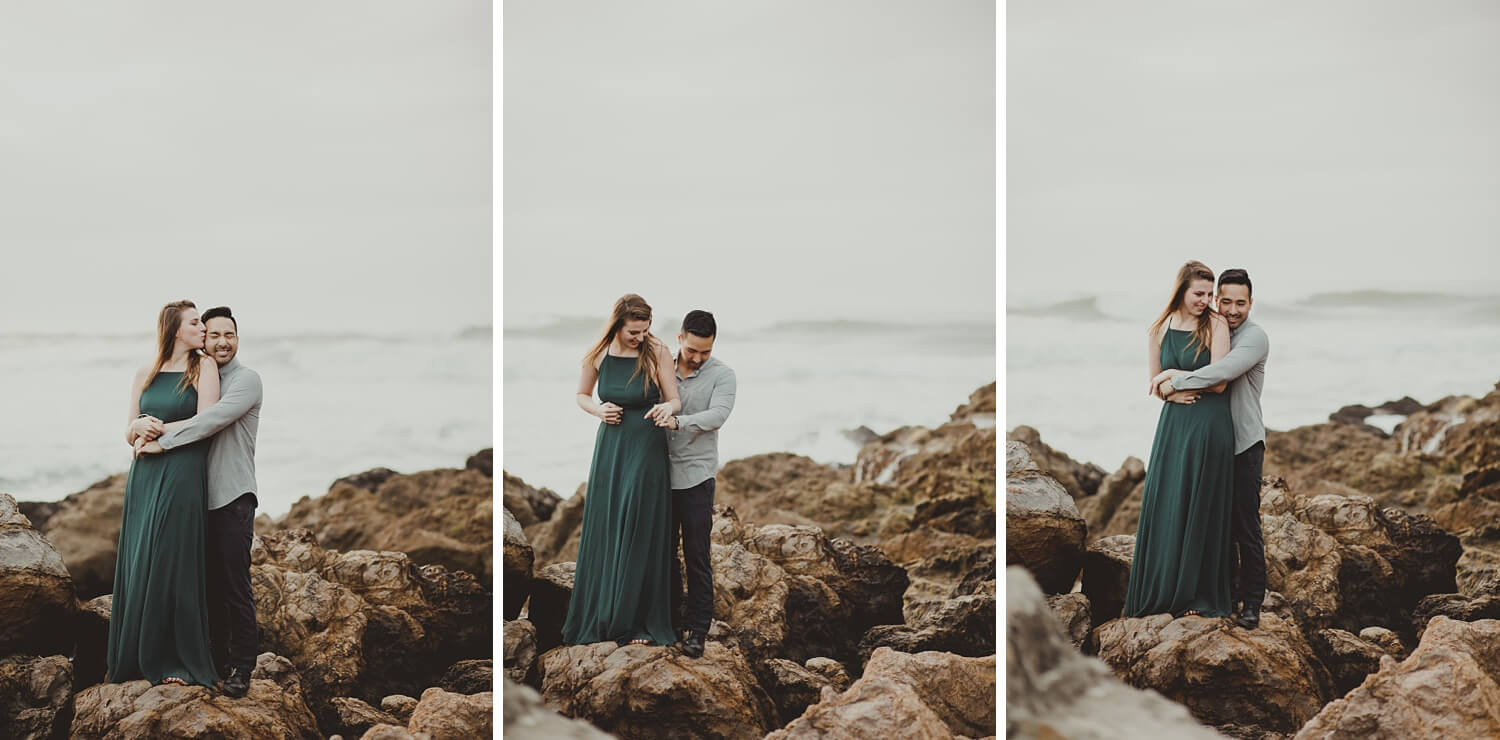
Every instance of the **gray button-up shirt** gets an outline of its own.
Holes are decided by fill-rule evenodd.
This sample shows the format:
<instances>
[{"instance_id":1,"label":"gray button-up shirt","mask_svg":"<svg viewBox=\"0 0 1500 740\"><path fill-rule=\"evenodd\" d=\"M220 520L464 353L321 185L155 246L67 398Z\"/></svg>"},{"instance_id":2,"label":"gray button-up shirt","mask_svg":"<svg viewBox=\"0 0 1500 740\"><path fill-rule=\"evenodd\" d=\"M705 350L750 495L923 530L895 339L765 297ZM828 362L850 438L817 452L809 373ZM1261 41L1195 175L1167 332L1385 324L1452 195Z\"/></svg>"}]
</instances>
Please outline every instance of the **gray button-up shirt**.
<instances>
[{"instance_id":1,"label":"gray button-up shirt","mask_svg":"<svg viewBox=\"0 0 1500 740\"><path fill-rule=\"evenodd\" d=\"M698 370L685 378L678 372L678 389L683 411L677 417L679 429L667 431L671 488L677 490L690 488L714 476L718 467L718 431L728 418L734 406L737 384L734 371L716 357L711 356Z\"/></svg>"},{"instance_id":2,"label":"gray button-up shirt","mask_svg":"<svg viewBox=\"0 0 1500 740\"><path fill-rule=\"evenodd\" d=\"M1199 390L1232 380L1228 388L1235 435L1235 454L1243 453L1257 442L1265 439L1261 402L1265 367L1269 352L1269 340L1265 331L1247 317L1243 324L1231 332L1231 350L1218 361L1185 375L1178 376L1171 381L1172 387L1179 390Z\"/></svg>"},{"instance_id":3,"label":"gray button-up shirt","mask_svg":"<svg viewBox=\"0 0 1500 740\"><path fill-rule=\"evenodd\" d=\"M262 381L257 372L243 365L236 358L220 367L220 398L218 402L187 420L182 426L161 436L157 441L165 449L171 449L212 437L207 462L208 481L207 509L223 508L245 493L257 492L254 457L259 414L263 395Z\"/></svg>"}]
</instances>

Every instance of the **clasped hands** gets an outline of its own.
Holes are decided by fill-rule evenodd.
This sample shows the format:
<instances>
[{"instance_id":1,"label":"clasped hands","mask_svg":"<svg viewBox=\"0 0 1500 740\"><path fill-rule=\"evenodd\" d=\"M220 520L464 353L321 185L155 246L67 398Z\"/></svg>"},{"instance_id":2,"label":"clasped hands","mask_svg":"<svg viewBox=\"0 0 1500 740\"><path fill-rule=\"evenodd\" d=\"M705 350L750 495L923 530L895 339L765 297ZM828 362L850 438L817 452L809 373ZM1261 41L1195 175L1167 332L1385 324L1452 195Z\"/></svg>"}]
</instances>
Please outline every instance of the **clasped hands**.
<instances>
[{"instance_id":1,"label":"clasped hands","mask_svg":"<svg viewBox=\"0 0 1500 740\"><path fill-rule=\"evenodd\" d=\"M159 419L148 415L135 419L129 427L135 438L132 451L132 459L136 458L143 454L156 454L164 451L160 444L156 441L165 430L164 423Z\"/></svg>"},{"instance_id":2,"label":"clasped hands","mask_svg":"<svg viewBox=\"0 0 1500 740\"><path fill-rule=\"evenodd\" d=\"M1161 372L1152 379L1148 390L1148 394L1165 401L1183 404L1190 404L1195 403L1201 392L1197 391L1183 391L1177 390L1170 384L1170 380L1178 376L1188 374L1184 371L1177 369L1168 369Z\"/></svg>"},{"instance_id":3,"label":"clasped hands","mask_svg":"<svg viewBox=\"0 0 1500 740\"><path fill-rule=\"evenodd\" d=\"M661 403L655 405L645 414L644 418L651 419L660 427L675 429L676 425L672 412L671 403ZM624 409L616 404L608 401L600 405L599 417L606 424L617 425L622 423Z\"/></svg>"}]
</instances>

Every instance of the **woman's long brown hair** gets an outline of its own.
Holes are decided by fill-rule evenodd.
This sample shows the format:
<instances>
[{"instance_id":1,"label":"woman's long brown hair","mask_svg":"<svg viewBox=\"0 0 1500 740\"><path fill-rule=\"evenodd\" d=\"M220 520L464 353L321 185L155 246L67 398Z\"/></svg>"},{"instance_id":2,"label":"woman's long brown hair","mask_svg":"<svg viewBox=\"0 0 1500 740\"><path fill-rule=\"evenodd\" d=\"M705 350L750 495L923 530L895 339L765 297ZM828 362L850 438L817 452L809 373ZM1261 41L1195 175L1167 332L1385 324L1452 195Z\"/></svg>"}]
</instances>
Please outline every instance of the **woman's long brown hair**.
<instances>
[{"instance_id":1,"label":"woman's long brown hair","mask_svg":"<svg viewBox=\"0 0 1500 740\"><path fill-rule=\"evenodd\" d=\"M1182 266L1177 274L1176 285L1167 307L1151 325L1148 331L1153 334L1168 321L1171 314L1177 310L1184 300L1187 290L1195 280L1206 279L1212 284L1215 279L1214 272L1204 264L1198 261L1189 261ZM1210 304L1198 318L1198 324L1188 345L1198 344L1194 357L1195 361L1203 349L1211 346L1212 332L1213 308L1211 299Z\"/></svg>"},{"instance_id":2,"label":"woman's long brown hair","mask_svg":"<svg viewBox=\"0 0 1500 740\"><path fill-rule=\"evenodd\" d=\"M182 322L183 311L190 308L196 309L195 304L187 299L166 304L161 310L158 319L158 355L146 381L147 388L166 362L170 360L175 348L176 335ZM196 385L199 376L201 355L197 352L191 350L187 355L187 369L177 389L181 390L190 385Z\"/></svg>"},{"instance_id":3,"label":"woman's long brown hair","mask_svg":"<svg viewBox=\"0 0 1500 740\"><path fill-rule=\"evenodd\" d=\"M600 338L583 359L590 364L599 359L601 354L607 352L608 347L627 321L639 320L652 321L652 307L638 294L626 294L615 302L610 318ZM660 341L648 329L643 335L635 370L630 377L631 382L638 375L645 374L647 381L643 388L643 395L649 393L649 389L657 383L658 361L656 351Z\"/></svg>"}]
</instances>

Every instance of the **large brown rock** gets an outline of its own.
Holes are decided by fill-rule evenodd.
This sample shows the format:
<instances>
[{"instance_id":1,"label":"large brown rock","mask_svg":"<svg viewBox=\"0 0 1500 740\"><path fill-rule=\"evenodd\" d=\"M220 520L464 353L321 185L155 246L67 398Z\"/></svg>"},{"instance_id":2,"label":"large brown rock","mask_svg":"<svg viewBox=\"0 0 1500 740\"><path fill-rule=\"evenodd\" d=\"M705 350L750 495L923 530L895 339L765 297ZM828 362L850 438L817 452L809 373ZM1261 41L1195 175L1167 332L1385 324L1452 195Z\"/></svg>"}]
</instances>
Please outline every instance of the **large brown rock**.
<instances>
[{"instance_id":1,"label":"large brown rock","mask_svg":"<svg viewBox=\"0 0 1500 740\"><path fill-rule=\"evenodd\" d=\"M1108 471L1092 463L1081 463L1072 459L1066 454L1054 449L1043 442L1039 431L1029 426L1022 425L1014 428L1007 435L1007 442L1019 442L1025 445L1040 471L1050 476L1063 486L1071 498L1077 500L1092 496L1099 492L1101 483L1108 477Z\"/></svg>"},{"instance_id":2,"label":"large brown rock","mask_svg":"<svg viewBox=\"0 0 1500 740\"><path fill-rule=\"evenodd\" d=\"M902 427L864 445L858 453L854 467L854 482L889 486L901 492L901 497L916 501L954 495L994 503L997 431L990 415L963 413L961 408L956 419L933 429L922 427ZM987 389L980 389L975 395L984 393Z\"/></svg>"},{"instance_id":3,"label":"large brown rock","mask_svg":"<svg viewBox=\"0 0 1500 740\"><path fill-rule=\"evenodd\" d=\"M550 519L561 499L558 494L546 488L538 489L527 484L520 478L503 471L503 505L506 510L510 511L524 528Z\"/></svg>"},{"instance_id":4,"label":"large brown rock","mask_svg":"<svg viewBox=\"0 0 1500 740\"><path fill-rule=\"evenodd\" d=\"M417 565L435 564L471 573L487 584L492 578L492 540L493 478L476 469L435 469L407 475L397 474L384 477L373 489L342 480L335 483L323 497L301 499L277 522L282 529L305 528L311 530L323 547L340 551L368 550L405 552Z\"/></svg>"},{"instance_id":5,"label":"large brown rock","mask_svg":"<svg viewBox=\"0 0 1500 740\"><path fill-rule=\"evenodd\" d=\"M1089 600L1083 593L1071 593L1050 596L1047 599L1048 605L1057 616L1074 646L1082 650L1093 627Z\"/></svg>"},{"instance_id":6,"label":"large brown rock","mask_svg":"<svg viewBox=\"0 0 1500 740\"><path fill-rule=\"evenodd\" d=\"M407 725L410 732L418 737L424 734L432 740L469 740L473 738L484 738L493 736L493 693L489 691L473 694L464 694L446 691L436 687L425 690Z\"/></svg>"},{"instance_id":7,"label":"large brown rock","mask_svg":"<svg viewBox=\"0 0 1500 740\"><path fill-rule=\"evenodd\" d=\"M800 716L810 706L819 702L823 687L833 687L836 692L844 688L826 675L809 669L793 661L782 659L770 659L756 666L760 683L768 692L775 707L779 719L777 724L783 726Z\"/></svg>"},{"instance_id":8,"label":"large brown rock","mask_svg":"<svg viewBox=\"0 0 1500 740\"><path fill-rule=\"evenodd\" d=\"M1111 666L1122 679L1135 687L1152 689L1187 707L1199 720L1212 725L1263 733L1291 733L1312 717L1333 694L1332 681L1295 623L1270 610L1263 612L1259 628L1245 631L1224 620L1201 617L1174 618L1167 614L1112 620L1095 629L1098 656Z\"/></svg>"},{"instance_id":9,"label":"large brown rock","mask_svg":"<svg viewBox=\"0 0 1500 740\"><path fill-rule=\"evenodd\" d=\"M611 642L554 648L541 657L544 702L567 716L582 718L622 738L699 737L758 740L775 725L774 707L745 658L737 650L709 640L703 657L691 660L668 648L636 645L617 646Z\"/></svg>"},{"instance_id":10,"label":"large brown rock","mask_svg":"<svg viewBox=\"0 0 1500 740\"><path fill-rule=\"evenodd\" d=\"M910 584L903 596L903 615L907 624L916 624L927 614L941 608L949 599L974 592L977 585L986 581L994 582L997 576L996 549L993 541L985 542L966 537L946 542L947 547L926 557L913 561L899 561L909 577ZM892 550L884 544L881 549L889 554Z\"/></svg>"},{"instance_id":11,"label":"large brown rock","mask_svg":"<svg viewBox=\"0 0 1500 740\"><path fill-rule=\"evenodd\" d=\"M503 572L502 587L504 602L504 619L514 619L519 615L530 592L534 555L533 550L526 538L522 526L508 508L503 510Z\"/></svg>"},{"instance_id":12,"label":"large brown rock","mask_svg":"<svg viewBox=\"0 0 1500 740\"><path fill-rule=\"evenodd\" d=\"M1217 738L1219 734L1200 724L1181 706L1152 691L1137 690L1121 682L1102 661L1081 655L1070 643L1030 573L1021 567L1007 568L1006 737L1022 739L1069 738L1105 740L1120 737L1121 728L1149 728L1150 736L1162 740Z\"/></svg>"},{"instance_id":13,"label":"large brown rock","mask_svg":"<svg viewBox=\"0 0 1500 740\"><path fill-rule=\"evenodd\" d=\"M0 737L38 739L65 736L69 724L74 681L72 668L67 658L62 656L36 657L24 654L0 658Z\"/></svg>"},{"instance_id":14,"label":"large brown rock","mask_svg":"<svg viewBox=\"0 0 1500 740\"><path fill-rule=\"evenodd\" d=\"M11 495L0 493L0 655L24 653L35 655L72 654L75 640L71 627L77 608L72 579L59 552L41 535L19 511Z\"/></svg>"},{"instance_id":15,"label":"large brown rock","mask_svg":"<svg viewBox=\"0 0 1500 740\"><path fill-rule=\"evenodd\" d=\"M916 624L883 625L870 628L859 642L859 651L862 661L882 647L908 653L939 651L972 657L995 654L995 583L989 582L979 592L953 597L934 610L927 612Z\"/></svg>"},{"instance_id":16,"label":"large brown rock","mask_svg":"<svg viewBox=\"0 0 1500 740\"><path fill-rule=\"evenodd\" d=\"M1379 670L1381 659L1391 654L1379 645L1343 630L1325 629L1316 631L1311 637L1310 642L1320 662L1327 668L1334 683L1335 695L1342 696L1364 681L1366 676Z\"/></svg>"},{"instance_id":17,"label":"large brown rock","mask_svg":"<svg viewBox=\"0 0 1500 740\"><path fill-rule=\"evenodd\" d=\"M1007 442L1006 565L1022 565L1030 570L1047 593L1070 592L1082 565L1086 526L1072 499L1059 483L1040 469L1023 443Z\"/></svg>"},{"instance_id":18,"label":"large brown rock","mask_svg":"<svg viewBox=\"0 0 1500 740\"><path fill-rule=\"evenodd\" d=\"M1335 740L1400 739L1424 737L1475 738L1500 736L1500 632L1500 621L1459 622L1439 616L1430 621L1421 642L1405 661L1382 660L1381 669L1343 697L1327 705L1300 729L1296 737L1304 740L1331 738Z\"/></svg>"},{"instance_id":19,"label":"large brown rock","mask_svg":"<svg viewBox=\"0 0 1500 740\"><path fill-rule=\"evenodd\" d=\"M1096 494L1077 501L1078 507L1085 520L1089 532L1096 533L1105 530L1121 505L1137 487L1143 485L1145 474L1145 464L1138 458L1132 456L1127 458L1119 469L1105 478L1099 485Z\"/></svg>"},{"instance_id":20,"label":"large brown rock","mask_svg":"<svg viewBox=\"0 0 1500 740\"><path fill-rule=\"evenodd\" d=\"M737 544L710 544L710 557L713 574L713 616L726 622L730 632L723 637L732 641L742 652L753 660L763 659L779 652L787 636L787 601L789 586L786 572L772 561Z\"/></svg>"},{"instance_id":21,"label":"large brown rock","mask_svg":"<svg viewBox=\"0 0 1500 740\"><path fill-rule=\"evenodd\" d=\"M536 629L530 620L522 619L503 623L503 671L507 678L518 683L539 684L536 671L537 655Z\"/></svg>"},{"instance_id":22,"label":"large brown rock","mask_svg":"<svg viewBox=\"0 0 1500 740\"><path fill-rule=\"evenodd\" d=\"M153 686L145 680L95 685L77 694L70 736L79 740L159 737L261 740L267 738L319 738L318 726L304 701L297 671L283 658L266 653L258 658L247 696L235 700L203 686Z\"/></svg>"},{"instance_id":23,"label":"large brown rock","mask_svg":"<svg viewBox=\"0 0 1500 740\"><path fill-rule=\"evenodd\" d=\"M586 485L581 485L572 497L560 501L549 519L523 528L525 536L533 550L534 558L533 571L539 571L547 566L565 562L576 562L585 502Z\"/></svg>"},{"instance_id":24,"label":"large brown rock","mask_svg":"<svg viewBox=\"0 0 1500 740\"><path fill-rule=\"evenodd\" d=\"M117 548L121 525L126 475L121 473L98 482L83 491L71 494L61 501L44 504L25 503L20 505L25 509L43 508L46 514L33 524L56 548L72 578L78 597L85 600L112 592Z\"/></svg>"},{"instance_id":25,"label":"large brown rock","mask_svg":"<svg viewBox=\"0 0 1500 740\"><path fill-rule=\"evenodd\" d=\"M530 687L506 680L503 691L503 736L512 740L607 740L613 736L601 731L585 721L564 717L544 704L539 693Z\"/></svg>"},{"instance_id":26,"label":"large brown rock","mask_svg":"<svg viewBox=\"0 0 1500 740\"><path fill-rule=\"evenodd\" d=\"M346 697L332 699L331 704L338 721L327 728L330 732L347 737L358 737L377 725L384 724L395 724L399 721L390 714L358 699Z\"/></svg>"},{"instance_id":27,"label":"large brown rock","mask_svg":"<svg viewBox=\"0 0 1500 740\"><path fill-rule=\"evenodd\" d=\"M492 659L475 659L460 661L446 669L437 687L453 693L470 695L493 691L494 687Z\"/></svg>"}]
</instances>

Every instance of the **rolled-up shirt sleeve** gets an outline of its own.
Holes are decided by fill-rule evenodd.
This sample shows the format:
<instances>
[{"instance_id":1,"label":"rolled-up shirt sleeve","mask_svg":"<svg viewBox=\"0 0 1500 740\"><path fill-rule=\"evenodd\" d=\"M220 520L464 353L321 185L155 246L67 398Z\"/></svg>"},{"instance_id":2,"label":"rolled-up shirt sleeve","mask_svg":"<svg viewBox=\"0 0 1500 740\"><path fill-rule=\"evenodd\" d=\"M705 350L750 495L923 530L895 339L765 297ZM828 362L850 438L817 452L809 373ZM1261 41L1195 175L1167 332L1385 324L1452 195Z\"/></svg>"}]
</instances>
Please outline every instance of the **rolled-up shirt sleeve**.
<instances>
[{"instance_id":1,"label":"rolled-up shirt sleeve","mask_svg":"<svg viewBox=\"0 0 1500 740\"><path fill-rule=\"evenodd\" d=\"M1174 377L1169 382L1175 390L1187 391L1204 389L1240 377L1268 356L1269 342L1266 333L1258 327L1249 327L1247 332L1223 358L1190 373Z\"/></svg>"},{"instance_id":2,"label":"rolled-up shirt sleeve","mask_svg":"<svg viewBox=\"0 0 1500 740\"><path fill-rule=\"evenodd\" d=\"M162 435L157 441L163 449L170 449L200 441L214 435L245 415L262 398L262 383L258 375L246 369L241 371L249 375L234 384L232 388L226 390L220 400L205 410L188 419L181 427Z\"/></svg>"},{"instance_id":3,"label":"rolled-up shirt sleeve","mask_svg":"<svg viewBox=\"0 0 1500 740\"><path fill-rule=\"evenodd\" d=\"M737 378L731 369L715 382L711 394L708 408L703 411L692 414L678 415L678 431L713 431L719 429L727 420L734 406L737 389Z\"/></svg>"}]
</instances>

